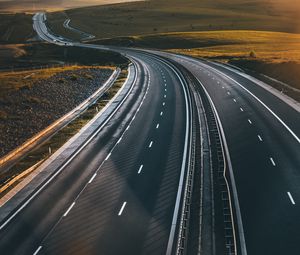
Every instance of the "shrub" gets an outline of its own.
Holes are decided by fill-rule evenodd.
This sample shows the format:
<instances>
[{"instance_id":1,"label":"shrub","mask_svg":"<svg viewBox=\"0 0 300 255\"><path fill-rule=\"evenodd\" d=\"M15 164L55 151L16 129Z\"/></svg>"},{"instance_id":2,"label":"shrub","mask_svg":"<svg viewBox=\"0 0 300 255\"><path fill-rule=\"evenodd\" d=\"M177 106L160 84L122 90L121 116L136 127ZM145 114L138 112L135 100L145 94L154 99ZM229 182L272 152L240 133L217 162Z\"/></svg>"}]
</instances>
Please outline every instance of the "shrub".
<instances>
[{"instance_id":1,"label":"shrub","mask_svg":"<svg viewBox=\"0 0 300 255\"><path fill-rule=\"evenodd\" d=\"M79 78L78 75L73 74L70 76L70 80L75 81Z\"/></svg>"},{"instance_id":2,"label":"shrub","mask_svg":"<svg viewBox=\"0 0 300 255\"><path fill-rule=\"evenodd\" d=\"M60 84L65 83L67 81L63 78L60 78L58 81Z\"/></svg>"},{"instance_id":3,"label":"shrub","mask_svg":"<svg viewBox=\"0 0 300 255\"><path fill-rule=\"evenodd\" d=\"M31 96L29 96L26 101L29 103L36 104L40 104L41 102L41 100L39 98Z\"/></svg>"},{"instance_id":4,"label":"shrub","mask_svg":"<svg viewBox=\"0 0 300 255\"><path fill-rule=\"evenodd\" d=\"M85 72L84 77L87 79L92 80L93 78L93 76L89 74L86 74Z\"/></svg>"},{"instance_id":5,"label":"shrub","mask_svg":"<svg viewBox=\"0 0 300 255\"><path fill-rule=\"evenodd\" d=\"M6 120L7 118L8 117L6 112L2 110L0 110L0 120Z\"/></svg>"},{"instance_id":6,"label":"shrub","mask_svg":"<svg viewBox=\"0 0 300 255\"><path fill-rule=\"evenodd\" d=\"M251 51L249 54L249 57L252 58L256 58L257 56L255 51Z\"/></svg>"}]
</instances>

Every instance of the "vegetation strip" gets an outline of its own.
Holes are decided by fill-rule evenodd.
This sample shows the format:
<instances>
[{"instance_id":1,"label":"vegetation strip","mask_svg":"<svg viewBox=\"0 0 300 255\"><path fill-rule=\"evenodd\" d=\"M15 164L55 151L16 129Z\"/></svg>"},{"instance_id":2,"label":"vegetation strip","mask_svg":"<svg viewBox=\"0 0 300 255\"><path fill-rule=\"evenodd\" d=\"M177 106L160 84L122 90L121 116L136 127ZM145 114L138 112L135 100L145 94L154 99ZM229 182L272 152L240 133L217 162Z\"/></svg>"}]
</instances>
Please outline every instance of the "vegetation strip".
<instances>
[{"instance_id":1,"label":"vegetation strip","mask_svg":"<svg viewBox=\"0 0 300 255\"><path fill-rule=\"evenodd\" d=\"M128 73L127 69L123 69L119 75L118 79L114 83L103 95L103 96L99 99L83 113L62 129L59 131L41 146L27 155L27 156L10 169L8 179L0 185L3 187L10 181L11 185L1 192L0 196L3 196L10 190L26 177L28 175L23 175L21 179L18 176L35 164L42 160L43 161L47 159L83 127L112 99L117 93L124 83L127 77ZM12 182L12 180L16 180Z\"/></svg>"},{"instance_id":2,"label":"vegetation strip","mask_svg":"<svg viewBox=\"0 0 300 255\"><path fill-rule=\"evenodd\" d=\"M104 95L106 90L110 88L111 84L117 77L119 73L119 68L113 74L106 82L106 83L102 86L88 98L75 108L53 123L33 137L17 148L0 159L0 166L1 171L5 173L10 166L14 164L17 160L21 158L27 153L43 142L49 137L66 125L84 111L96 100L103 95Z\"/></svg>"}]
</instances>

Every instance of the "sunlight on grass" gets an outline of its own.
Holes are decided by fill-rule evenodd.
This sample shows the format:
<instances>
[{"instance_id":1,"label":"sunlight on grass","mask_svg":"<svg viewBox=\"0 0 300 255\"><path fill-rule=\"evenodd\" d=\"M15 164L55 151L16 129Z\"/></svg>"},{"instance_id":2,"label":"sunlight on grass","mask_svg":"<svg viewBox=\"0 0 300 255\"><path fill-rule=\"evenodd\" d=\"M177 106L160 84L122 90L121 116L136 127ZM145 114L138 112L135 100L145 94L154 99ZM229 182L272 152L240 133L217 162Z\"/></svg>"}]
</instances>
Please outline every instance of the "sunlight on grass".
<instances>
[{"instance_id":1,"label":"sunlight on grass","mask_svg":"<svg viewBox=\"0 0 300 255\"><path fill-rule=\"evenodd\" d=\"M178 48L171 49L171 51L178 52L201 57L222 57L226 58L230 57L243 58L251 58L250 53L255 51L256 58L266 61L277 62L295 61L300 63L300 34L295 34L274 32L254 31L213 31L211 32L183 33L170 34L167 36L175 40L178 38L183 38L186 40L191 40L198 43L200 47L195 47L191 49L182 49ZM210 43L215 45L213 46L204 46Z\"/></svg>"},{"instance_id":2,"label":"sunlight on grass","mask_svg":"<svg viewBox=\"0 0 300 255\"><path fill-rule=\"evenodd\" d=\"M37 81L42 79L46 79L52 77L52 76L61 72L76 70L81 69L87 69L92 68L89 66L72 66L56 67L44 69L40 69L25 71L10 71L0 72L0 95L3 96L13 90L17 90L23 88L29 88ZM104 66L93 66L93 68L98 68L102 69L104 68L109 69L113 69L112 67ZM85 77L88 78L90 77Z\"/></svg>"}]
</instances>

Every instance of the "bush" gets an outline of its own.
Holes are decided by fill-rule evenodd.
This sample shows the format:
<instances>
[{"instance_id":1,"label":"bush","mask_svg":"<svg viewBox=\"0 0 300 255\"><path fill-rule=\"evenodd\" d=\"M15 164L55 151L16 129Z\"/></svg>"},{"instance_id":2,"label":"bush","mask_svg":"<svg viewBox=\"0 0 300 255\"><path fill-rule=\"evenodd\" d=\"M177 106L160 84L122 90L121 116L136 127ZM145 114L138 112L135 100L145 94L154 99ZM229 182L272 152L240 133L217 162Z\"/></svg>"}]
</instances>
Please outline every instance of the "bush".
<instances>
[{"instance_id":1,"label":"bush","mask_svg":"<svg viewBox=\"0 0 300 255\"><path fill-rule=\"evenodd\" d=\"M91 80L93 80L93 76L89 74L85 73L84 76L84 78Z\"/></svg>"},{"instance_id":2,"label":"bush","mask_svg":"<svg viewBox=\"0 0 300 255\"><path fill-rule=\"evenodd\" d=\"M79 78L79 76L74 74L73 73L70 77L70 80L75 81Z\"/></svg>"},{"instance_id":3,"label":"bush","mask_svg":"<svg viewBox=\"0 0 300 255\"><path fill-rule=\"evenodd\" d=\"M249 54L249 57L252 58L256 58L257 56L255 51L251 51Z\"/></svg>"},{"instance_id":4,"label":"bush","mask_svg":"<svg viewBox=\"0 0 300 255\"><path fill-rule=\"evenodd\" d=\"M67 81L63 78L61 78L57 81L61 84L62 84L66 82Z\"/></svg>"},{"instance_id":5,"label":"bush","mask_svg":"<svg viewBox=\"0 0 300 255\"><path fill-rule=\"evenodd\" d=\"M0 110L0 120L6 120L7 118L8 117L6 112L2 110Z\"/></svg>"},{"instance_id":6,"label":"bush","mask_svg":"<svg viewBox=\"0 0 300 255\"><path fill-rule=\"evenodd\" d=\"M41 102L41 100L39 98L31 96L30 96L25 100L29 103L34 104L40 104Z\"/></svg>"},{"instance_id":7,"label":"bush","mask_svg":"<svg viewBox=\"0 0 300 255\"><path fill-rule=\"evenodd\" d=\"M18 88L20 89L18 90L22 90L20 91L25 90L29 90L33 87L29 84L27 84Z\"/></svg>"}]
</instances>

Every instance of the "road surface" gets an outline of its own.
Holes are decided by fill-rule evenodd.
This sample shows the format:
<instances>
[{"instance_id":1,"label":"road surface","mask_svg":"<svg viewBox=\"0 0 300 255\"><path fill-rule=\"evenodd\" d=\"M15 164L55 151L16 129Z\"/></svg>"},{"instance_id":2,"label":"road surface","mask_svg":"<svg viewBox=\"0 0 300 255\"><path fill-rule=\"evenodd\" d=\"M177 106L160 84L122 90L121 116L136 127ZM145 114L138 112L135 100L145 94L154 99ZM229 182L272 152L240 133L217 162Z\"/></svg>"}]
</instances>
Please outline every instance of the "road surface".
<instances>
[{"instance_id":1,"label":"road surface","mask_svg":"<svg viewBox=\"0 0 300 255\"><path fill-rule=\"evenodd\" d=\"M37 13L34 27L42 39L59 45L88 47L115 50L124 54L138 63L139 74L134 91L124 105L103 130L66 168L55 180L1 231L0 250L5 254L163 254L169 254L168 243L172 238L173 220L177 220L176 210L178 199L182 199L179 189L182 175L188 168L189 153L187 149L191 138L190 128L193 118L189 100L189 92L186 86L185 76L169 64L159 59L156 55L160 55L181 65L191 72L201 86L206 90L219 119L219 130L224 131L223 142L229 164L230 191L235 215L234 222L239 254L298 254L300 250L299 219L300 185L300 122L298 105L293 107L254 82L235 71L214 63L175 54L74 43L49 33L43 21L43 15ZM176 234L174 240L172 254L175 250Z\"/></svg>"}]
</instances>

